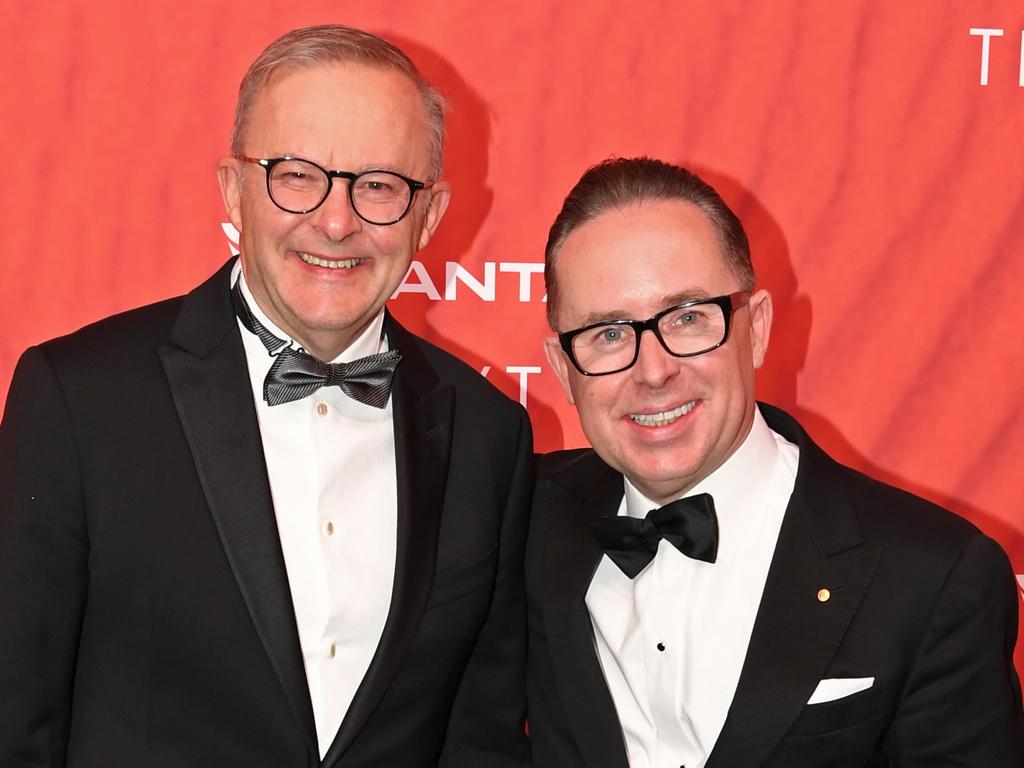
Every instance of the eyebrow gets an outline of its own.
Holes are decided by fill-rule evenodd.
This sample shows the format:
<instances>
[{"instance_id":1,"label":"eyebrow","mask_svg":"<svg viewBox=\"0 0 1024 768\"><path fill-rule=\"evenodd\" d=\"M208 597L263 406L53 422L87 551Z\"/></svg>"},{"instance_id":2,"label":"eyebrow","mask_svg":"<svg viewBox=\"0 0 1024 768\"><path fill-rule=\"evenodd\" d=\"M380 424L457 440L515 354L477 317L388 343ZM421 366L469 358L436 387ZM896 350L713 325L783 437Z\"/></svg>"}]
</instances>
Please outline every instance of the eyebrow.
<instances>
[{"instance_id":1,"label":"eyebrow","mask_svg":"<svg viewBox=\"0 0 1024 768\"><path fill-rule=\"evenodd\" d=\"M384 171L402 174L403 175L411 175L392 163L378 162L376 163L366 163L362 164L357 172L362 173L370 171Z\"/></svg>"},{"instance_id":2,"label":"eyebrow","mask_svg":"<svg viewBox=\"0 0 1024 768\"><path fill-rule=\"evenodd\" d=\"M659 311L688 302L711 298L711 294L703 289L695 288L663 297L658 303ZM621 310L609 310L589 313L582 318L579 328L605 322L613 322L623 320L637 320L631 314Z\"/></svg>"},{"instance_id":3,"label":"eyebrow","mask_svg":"<svg viewBox=\"0 0 1024 768\"><path fill-rule=\"evenodd\" d=\"M285 157L312 163L328 171L334 170L338 170L355 173L365 173L371 171L383 171L407 175L407 173L391 163L386 162L368 163L364 163L356 169L351 170L332 167L332 164L311 159L308 155L291 153L285 153L268 156L272 158Z\"/></svg>"}]
</instances>

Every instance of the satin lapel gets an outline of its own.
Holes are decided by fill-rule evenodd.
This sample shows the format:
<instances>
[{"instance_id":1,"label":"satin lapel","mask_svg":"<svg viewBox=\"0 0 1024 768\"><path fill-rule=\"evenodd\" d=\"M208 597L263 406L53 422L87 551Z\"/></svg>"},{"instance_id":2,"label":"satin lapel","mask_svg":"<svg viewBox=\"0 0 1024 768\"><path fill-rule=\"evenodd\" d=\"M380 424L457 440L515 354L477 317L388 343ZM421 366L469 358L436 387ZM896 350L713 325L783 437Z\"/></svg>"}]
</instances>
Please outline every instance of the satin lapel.
<instances>
[{"instance_id":1,"label":"satin lapel","mask_svg":"<svg viewBox=\"0 0 1024 768\"><path fill-rule=\"evenodd\" d=\"M585 596L602 555L593 535L592 523L600 517L616 515L623 493L623 477L608 467L593 454L588 454L562 474L546 481L542 503L545 510L544 553L544 619L552 665L564 708L587 766L606 768L627 768L628 764L621 728L598 658L590 616L585 603Z\"/></svg>"},{"instance_id":2,"label":"satin lapel","mask_svg":"<svg viewBox=\"0 0 1024 768\"><path fill-rule=\"evenodd\" d=\"M420 350L418 339L405 331L389 316L385 327L391 347L400 351L404 357L396 371L392 395L395 432L398 506L396 566L391 606L377 650L348 710L336 737L323 761L324 766L334 765L365 725L392 680L412 641L427 603L435 570L437 542L450 455L455 401L455 390L449 386L438 386L438 377Z\"/></svg>"},{"instance_id":3,"label":"satin lapel","mask_svg":"<svg viewBox=\"0 0 1024 768\"><path fill-rule=\"evenodd\" d=\"M822 452L787 414L761 407L771 428L798 444L801 452L796 484L784 520L733 702L706 768L751 768L762 765L798 716L827 669L871 581L882 553L882 547L864 545L845 488L845 472ZM827 599L819 599L820 589L828 589Z\"/></svg>"},{"instance_id":4,"label":"satin lapel","mask_svg":"<svg viewBox=\"0 0 1024 768\"><path fill-rule=\"evenodd\" d=\"M311 747L315 744L315 726L303 665L293 609L270 491L244 351L229 300L229 265L185 298L170 342L158 351L209 508L248 611L292 708Z\"/></svg>"}]
</instances>

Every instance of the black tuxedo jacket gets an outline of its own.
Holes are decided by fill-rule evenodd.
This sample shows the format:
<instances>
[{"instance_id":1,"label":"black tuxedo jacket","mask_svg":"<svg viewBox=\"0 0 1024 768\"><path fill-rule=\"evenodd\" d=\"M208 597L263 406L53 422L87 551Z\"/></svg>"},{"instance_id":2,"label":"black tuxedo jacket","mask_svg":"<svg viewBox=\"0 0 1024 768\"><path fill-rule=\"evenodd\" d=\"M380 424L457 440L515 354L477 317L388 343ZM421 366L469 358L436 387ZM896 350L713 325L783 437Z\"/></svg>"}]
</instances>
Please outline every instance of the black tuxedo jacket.
<instances>
[{"instance_id":1,"label":"black tuxedo jacket","mask_svg":"<svg viewBox=\"0 0 1024 768\"><path fill-rule=\"evenodd\" d=\"M841 768L847 766L947 766L1006 768L1024 766L1020 685L1011 661L1017 629L1017 598L1009 563L1000 547L965 521L921 499L872 480L829 459L787 413L761 405L767 424L800 447L798 471L733 702L705 768ZM623 493L623 478L588 450L552 454L542 459L527 550L527 585L530 628L529 716L534 765L549 768L624 768L628 765L621 728L603 676L584 599L601 554L590 529L595 518L616 515ZM872 688L826 704L806 705L821 679L875 677ZM816 598L821 587L832 593L825 603Z\"/></svg>"},{"instance_id":2,"label":"black tuxedo jacket","mask_svg":"<svg viewBox=\"0 0 1024 768\"><path fill-rule=\"evenodd\" d=\"M26 352L16 369L0 434L0 766L93 768L280 767L320 766L313 718L244 353L229 294L229 264L191 294L109 319ZM391 608L378 647L323 766L514 766L529 762L524 731L525 608L522 563L532 479L531 432L524 411L458 360L408 333L389 317L384 327L392 347L402 352L393 391L397 470L397 557Z\"/></svg>"}]
</instances>

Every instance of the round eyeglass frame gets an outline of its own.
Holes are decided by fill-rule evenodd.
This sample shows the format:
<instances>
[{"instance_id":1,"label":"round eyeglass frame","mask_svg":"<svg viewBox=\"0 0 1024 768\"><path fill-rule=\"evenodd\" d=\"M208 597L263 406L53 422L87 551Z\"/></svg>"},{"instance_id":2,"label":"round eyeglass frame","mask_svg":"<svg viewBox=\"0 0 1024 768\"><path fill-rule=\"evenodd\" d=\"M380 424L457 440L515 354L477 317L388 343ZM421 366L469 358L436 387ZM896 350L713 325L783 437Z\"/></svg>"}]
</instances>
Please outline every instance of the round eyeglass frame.
<instances>
[{"instance_id":1,"label":"round eyeglass frame","mask_svg":"<svg viewBox=\"0 0 1024 768\"><path fill-rule=\"evenodd\" d=\"M313 212L326 201L332 190L334 178L348 179L347 196L353 211L359 218L367 223L379 226L388 226L398 223L408 214L417 191L431 188L435 182L427 183L412 179L394 171L383 169L371 169L357 173L353 172L326 169L314 162L301 157L287 156L272 158L258 158L241 155L234 155L237 160L261 166L266 171L266 185L267 193L273 204L281 210L294 214L304 214ZM327 179L327 186L322 197L314 206L301 210L293 210L282 205L275 199L271 190L271 170L278 164L285 161L297 161L305 163L321 171ZM362 176L376 173L386 173L402 180L409 187L409 195L405 208L399 216L387 221L375 221L366 217L357 209L353 196L353 189L356 181Z\"/></svg>"},{"instance_id":2,"label":"round eyeglass frame","mask_svg":"<svg viewBox=\"0 0 1024 768\"><path fill-rule=\"evenodd\" d=\"M638 360L643 331L650 330L667 353L678 358L692 357L704 354L720 347L728 341L731 330L733 313L747 305L752 294L750 291L740 291L721 296L696 299L666 308L646 320L612 320L595 323L558 334L559 343L571 363L581 375L591 377L609 375L622 372L634 366ZM723 338L717 343L702 350L680 354L671 350L661 335L658 325L662 317L678 310L704 304L715 304L722 310L724 321ZM615 369L596 373L586 371L577 360L572 348L572 344L575 337L590 330L605 326L629 326L634 330L635 338L634 353L629 363Z\"/></svg>"}]
</instances>

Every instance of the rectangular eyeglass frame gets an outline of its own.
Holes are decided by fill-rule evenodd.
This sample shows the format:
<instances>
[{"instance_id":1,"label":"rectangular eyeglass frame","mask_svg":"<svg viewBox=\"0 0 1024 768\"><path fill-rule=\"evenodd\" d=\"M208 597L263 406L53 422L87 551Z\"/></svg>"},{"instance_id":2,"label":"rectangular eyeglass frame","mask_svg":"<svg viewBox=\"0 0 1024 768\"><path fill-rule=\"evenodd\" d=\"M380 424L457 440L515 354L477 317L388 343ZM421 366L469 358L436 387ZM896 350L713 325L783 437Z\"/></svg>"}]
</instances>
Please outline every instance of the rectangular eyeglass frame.
<instances>
[{"instance_id":1,"label":"rectangular eyeglass frame","mask_svg":"<svg viewBox=\"0 0 1024 768\"><path fill-rule=\"evenodd\" d=\"M664 349L672 356L682 358L704 354L724 345L729 339L733 313L747 304L751 295L751 291L739 291L721 296L696 299L666 308L646 320L611 320L598 322L558 334L559 344L575 368L584 376L600 376L618 373L629 369L637 363L643 331L650 330ZM672 351L662 337L658 325L662 317L675 311L704 304L716 304L722 311L725 325L722 340L714 345L699 351L680 354ZM572 348L574 338L583 333L603 326L630 326L635 332L635 345L633 357L628 364L613 370L596 373L586 371L578 362Z\"/></svg>"}]
</instances>

